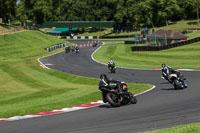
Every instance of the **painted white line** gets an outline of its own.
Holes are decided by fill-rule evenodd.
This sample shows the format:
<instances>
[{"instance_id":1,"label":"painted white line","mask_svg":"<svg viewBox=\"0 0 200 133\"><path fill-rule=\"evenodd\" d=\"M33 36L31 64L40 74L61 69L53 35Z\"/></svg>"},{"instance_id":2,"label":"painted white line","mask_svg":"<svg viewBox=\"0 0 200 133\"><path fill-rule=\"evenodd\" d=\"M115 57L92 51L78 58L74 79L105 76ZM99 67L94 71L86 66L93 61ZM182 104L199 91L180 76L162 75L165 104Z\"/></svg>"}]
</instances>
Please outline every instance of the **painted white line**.
<instances>
[{"instance_id":1,"label":"painted white line","mask_svg":"<svg viewBox=\"0 0 200 133\"><path fill-rule=\"evenodd\" d=\"M15 117L11 117L7 120L11 121L23 119L25 119L25 117L23 116L13 116Z\"/></svg>"},{"instance_id":2,"label":"painted white line","mask_svg":"<svg viewBox=\"0 0 200 133\"><path fill-rule=\"evenodd\" d=\"M149 69L135 68L122 67L119 66L115 68L121 68L133 70L145 70L158 71L159 70L160 72L160 69L153 69L155 68ZM91 55L92 60L100 64L105 65L107 66L108 65L104 63L96 60L95 58L94 60L94 54L103 46L101 46L95 50ZM178 69L176 70L187 71L200 71L200 70L190 69ZM104 43L103 44L104 46Z\"/></svg>"},{"instance_id":3,"label":"painted white line","mask_svg":"<svg viewBox=\"0 0 200 133\"><path fill-rule=\"evenodd\" d=\"M59 111L68 112L72 111L72 108L62 108L64 109L56 110L52 110L55 111Z\"/></svg>"},{"instance_id":4,"label":"painted white line","mask_svg":"<svg viewBox=\"0 0 200 133\"><path fill-rule=\"evenodd\" d=\"M101 46L95 50L91 55L92 60L93 60L98 63L104 65L108 66L107 65L107 64L101 62L96 60L95 58L94 60L94 54L103 46ZM121 67L115 67L117 68L121 68L133 70L154 70L152 69L147 69L135 68Z\"/></svg>"},{"instance_id":5,"label":"painted white line","mask_svg":"<svg viewBox=\"0 0 200 133\"><path fill-rule=\"evenodd\" d=\"M24 118L25 119L36 117L39 117L41 115L25 115Z\"/></svg>"},{"instance_id":6,"label":"painted white line","mask_svg":"<svg viewBox=\"0 0 200 133\"><path fill-rule=\"evenodd\" d=\"M74 107L70 108L64 108L60 110L52 110L54 111L58 111L69 112L79 110L89 108L87 107Z\"/></svg>"},{"instance_id":7,"label":"painted white line","mask_svg":"<svg viewBox=\"0 0 200 133\"><path fill-rule=\"evenodd\" d=\"M55 65L53 64L48 63L50 64L45 64L45 66L48 65Z\"/></svg>"},{"instance_id":8,"label":"painted white line","mask_svg":"<svg viewBox=\"0 0 200 133\"><path fill-rule=\"evenodd\" d=\"M26 115L24 116L15 116L8 118L1 118L0 120L13 121L18 120L31 118L36 117L42 116L40 115Z\"/></svg>"},{"instance_id":9,"label":"painted white line","mask_svg":"<svg viewBox=\"0 0 200 133\"><path fill-rule=\"evenodd\" d=\"M46 57L49 57L55 55L64 51L64 50L61 51L57 52L53 54L47 56L41 57L37 59L40 64L40 66L47 69L52 69L48 67L47 68L46 64L44 64L39 60ZM47 65L49 65L48 63Z\"/></svg>"},{"instance_id":10,"label":"painted white line","mask_svg":"<svg viewBox=\"0 0 200 133\"><path fill-rule=\"evenodd\" d=\"M48 111L47 114L44 115L39 113L37 114L29 115L19 116L15 116L8 118L1 118L0 121L13 121L18 120L31 118L36 117L48 116L50 115L59 114L67 112L76 111L78 110L90 108L99 106L101 105L94 105L93 107L93 105L89 107L79 107L79 104L77 107L65 108L57 110L49 111L52 112L59 112L57 113L48 114ZM101 101L97 101L97 102L91 102L91 104L97 103L98 102L98 103Z\"/></svg>"},{"instance_id":11,"label":"painted white line","mask_svg":"<svg viewBox=\"0 0 200 133\"><path fill-rule=\"evenodd\" d=\"M96 101L98 102L91 102L91 104L96 103L105 103L101 100Z\"/></svg>"},{"instance_id":12,"label":"painted white line","mask_svg":"<svg viewBox=\"0 0 200 133\"><path fill-rule=\"evenodd\" d=\"M145 91L138 94L135 95L138 96L148 92L156 88L156 86L154 84L153 87Z\"/></svg>"},{"instance_id":13,"label":"painted white line","mask_svg":"<svg viewBox=\"0 0 200 133\"><path fill-rule=\"evenodd\" d=\"M176 70L185 71L195 71L192 69L178 69Z\"/></svg>"}]
</instances>

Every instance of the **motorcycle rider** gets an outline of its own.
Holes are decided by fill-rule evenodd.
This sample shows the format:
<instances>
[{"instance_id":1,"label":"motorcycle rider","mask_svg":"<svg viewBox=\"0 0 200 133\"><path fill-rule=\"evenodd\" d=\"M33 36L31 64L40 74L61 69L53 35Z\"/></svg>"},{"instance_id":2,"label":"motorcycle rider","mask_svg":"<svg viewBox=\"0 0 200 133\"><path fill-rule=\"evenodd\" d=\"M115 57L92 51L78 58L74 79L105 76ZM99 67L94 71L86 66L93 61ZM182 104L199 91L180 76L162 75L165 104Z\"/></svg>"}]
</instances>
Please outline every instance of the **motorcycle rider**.
<instances>
[{"instance_id":1,"label":"motorcycle rider","mask_svg":"<svg viewBox=\"0 0 200 133\"><path fill-rule=\"evenodd\" d=\"M66 54L67 53L70 52L70 46L68 44L65 49Z\"/></svg>"},{"instance_id":2,"label":"motorcycle rider","mask_svg":"<svg viewBox=\"0 0 200 133\"><path fill-rule=\"evenodd\" d=\"M79 48L77 44L75 47L76 52L77 51L79 51Z\"/></svg>"},{"instance_id":3,"label":"motorcycle rider","mask_svg":"<svg viewBox=\"0 0 200 133\"><path fill-rule=\"evenodd\" d=\"M187 84L183 81L187 79L185 78L184 78L182 74L180 72L173 69L169 66L164 64L160 65L162 66L161 71L162 71L162 75L161 78L164 79L168 80L169 82L173 82L169 79L169 75L171 74L175 74L178 76L176 77L181 77L183 80L182 81L184 85L185 88L187 88Z\"/></svg>"},{"instance_id":4,"label":"motorcycle rider","mask_svg":"<svg viewBox=\"0 0 200 133\"><path fill-rule=\"evenodd\" d=\"M72 53L75 49L75 46L72 46L71 51L72 49Z\"/></svg>"},{"instance_id":5,"label":"motorcycle rider","mask_svg":"<svg viewBox=\"0 0 200 133\"><path fill-rule=\"evenodd\" d=\"M111 68L112 70L115 66L115 64L113 60L111 58L108 63L108 68L112 67Z\"/></svg>"},{"instance_id":6,"label":"motorcycle rider","mask_svg":"<svg viewBox=\"0 0 200 133\"><path fill-rule=\"evenodd\" d=\"M113 82L111 83L116 83L116 86L115 87L118 88L120 94L121 93L122 93L121 87L120 83L122 82L117 80L106 78L108 77L104 74L101 74L100 76L99 87L100 91L101 89L103 101L104 103L108 102L106 100L106 94L103 89L104 88L109 89L113 88L114 86L109 83Z\"/></svg>"},{"instance_id":7,"label":"motorcycle rider","mask_svg":"<svg viewBox=\"0 0 200 133\"><path fill-rule=\"evenodd\" d=\"M168 80L169 75L173 73L174 71L170 66L163 64L161 65L162 69L161 67L162 74L161 78L163 79L167 79Z\"/></svg>"}]
</instances>

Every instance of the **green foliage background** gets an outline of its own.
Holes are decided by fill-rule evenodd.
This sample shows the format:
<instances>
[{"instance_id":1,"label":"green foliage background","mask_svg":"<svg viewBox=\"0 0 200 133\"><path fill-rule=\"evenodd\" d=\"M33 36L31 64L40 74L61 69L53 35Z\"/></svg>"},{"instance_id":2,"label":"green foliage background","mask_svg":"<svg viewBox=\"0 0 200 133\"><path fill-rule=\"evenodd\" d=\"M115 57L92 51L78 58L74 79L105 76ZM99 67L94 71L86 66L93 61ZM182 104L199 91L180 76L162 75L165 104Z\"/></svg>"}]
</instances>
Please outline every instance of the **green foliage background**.
<instances>
[{"instance_id":1,"label":"green foliage background","mask_svg":"<svg viewBox=\"0 0 200 133\"><path fill-rule=\"evenodd\" d=\"M112 21L116 21L119 23L124 23L133 25L138 26L155 26L168 25L172 21L176 21L184 19L199 19L200 0L86 0L25 0L21 0L18 3L17 0L0 0L0 16L6 23L9 20L18 20L22 22L31 21L35 22L40 24L46 21Z\"/></svg>"}]
</instances>

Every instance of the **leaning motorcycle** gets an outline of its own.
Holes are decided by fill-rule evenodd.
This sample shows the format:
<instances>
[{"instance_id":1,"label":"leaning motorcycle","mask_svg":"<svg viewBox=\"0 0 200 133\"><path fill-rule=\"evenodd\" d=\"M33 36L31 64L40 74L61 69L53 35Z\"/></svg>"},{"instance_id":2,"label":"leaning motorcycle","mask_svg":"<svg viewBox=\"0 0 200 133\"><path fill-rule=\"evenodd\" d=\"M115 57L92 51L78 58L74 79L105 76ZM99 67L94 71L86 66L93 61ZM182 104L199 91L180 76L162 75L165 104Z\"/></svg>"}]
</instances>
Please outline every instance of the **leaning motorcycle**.
<instances>
[{"instance_id":1,"label":"leaning motorcycle","mask_svg":"<svg viewBox=\"0 0 200 133\"><path fill-rule=\"evenodd\" d=\"M108 64L108 69L109 69L111 73L115 73L116 72L116 68L114 64Z\"/></svg>"},{"instance_id":2,"label":"leaning motorcycle","mask_svg":"<svg viewBox=\"0 0 200 133\"><path fill-rule=\"evenodd\" d=\"M136 96L130 92L128 91L127 84L124 82L120 82L120 84L122 92L120 92L117 86L117 84L113 84L111 85L112 87L110 89L106 88L102 88L101 92L102 91L104 91L106 97L105 97L107 102L113 107L118 107L122 105L131 103L132 104L136 104L137 102Z\"/></svg>"},{"instance_id":3,"label":"leaning motorcycle","mask_svg":"<svg viewBox=\"0 0 200 133\"><path fill-rule=\"evenodd\" d=\"M186 78L184 78L184 76L178 71L175 72L177 73L173 73L169 75L169 81L172 85L173 83L174 88L177 89L182 89L187 88L187 84L185 82Z\"/></svg>"},{"instance_id":4,"label":"leaning motorcycle","mask_svg":"<svg viewBox=\"0 0 200 133\"><path fill-rule=\"evenodd\" d=\"M75 49L75 52L78 53L79 53L79 49Z\"/></svg>"}]
</instances>

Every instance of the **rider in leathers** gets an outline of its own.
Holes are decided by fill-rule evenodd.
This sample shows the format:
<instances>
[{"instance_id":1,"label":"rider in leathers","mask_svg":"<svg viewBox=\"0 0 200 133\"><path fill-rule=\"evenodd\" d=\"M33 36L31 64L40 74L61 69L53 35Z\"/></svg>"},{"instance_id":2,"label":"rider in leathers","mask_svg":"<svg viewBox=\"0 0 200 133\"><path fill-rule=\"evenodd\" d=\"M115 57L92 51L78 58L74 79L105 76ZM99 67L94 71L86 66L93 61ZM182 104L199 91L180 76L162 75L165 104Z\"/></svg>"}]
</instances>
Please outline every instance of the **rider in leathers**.
<instances>
[{"instance_id":1,"label":"rider in leathers","mask_svg":"<svg viewBox=\"0 0 200 133\"><path fill-rule=\"evenodd\" d=\"M79 50L78 44L76 47L75 45L75 49L78 50Z\"/></svg>"},{"instance_id":2,"label":"rider in leathers","mask_svg":"<svg viewBox=\"0 0 200 133\"><path fill-rule=\"evenodd\" d=\"M187 85L184 81L185 79L182 74L180 72L173 69L169 66L164 64L162 64L162 69L161 67L162 73L162 74L161 78L166 79L170 82L173 82L169 79L169 75L171 74L175 74L179 77L181 77L181 75L184 80L181 82L183 82L185 86L183 87L187 88Z\"/></svg>"},{"instance_id":3,"label":"rider in leathers","mask_svg":"<svg viewBox=\"0 0 200 133\"><path fill-rule=\"evenodd\" d=\"M162 78L165 79L163 78L168 79L169 75L173 73L175 71L169 66L164 64L160 65L162 66L161 71L162 71L162 75L161 78Z\"/></svg>"},{"instance_id":4,"label":"rider in leathers","mask_svg":"<svg viewBox=\"0 0 200 133\"><path fill-rule=\"evenodd\" d=\"M103 101L104 103L108 102L106 100L106 94L104 90L103 89L103 88L110 89L114 87L110 85L111 82L114 83L118 84L116 86L118 89L120 94L121 93L122 93L121 87L120 83L122 82L117 80L112 79L108 79L106 75L105 74L101 74L99 84L99 89L100 89L102 93Z\"/></svg>"},{"instance_id":5,"label":"rider in leathers","mask_svg":"<svg viewBox=\"0 0 200 133\"><path fill-rule=\"evenodd\" d=\"M108 63L108 68L112 67L115 67L115 64L113 60L111 58ZM114 68L112 68L112 69L113 69Z\"/></svg>"}]
</instances>

